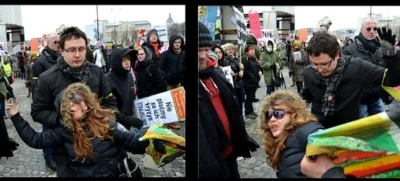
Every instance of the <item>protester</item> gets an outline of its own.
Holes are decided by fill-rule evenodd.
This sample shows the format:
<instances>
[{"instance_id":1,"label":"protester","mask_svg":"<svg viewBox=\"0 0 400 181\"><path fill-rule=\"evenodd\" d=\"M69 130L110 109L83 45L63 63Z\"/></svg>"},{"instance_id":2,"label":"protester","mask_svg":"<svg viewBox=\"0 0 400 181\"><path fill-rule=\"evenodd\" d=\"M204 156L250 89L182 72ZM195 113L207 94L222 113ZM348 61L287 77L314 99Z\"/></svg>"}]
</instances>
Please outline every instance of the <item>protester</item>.
<instances>
[{"instance_id":1,"label":"protester","mask_svg":"<svg viewBox=\"0 0 400 181\"><path fill-rule=\"evenodd\" d=\"M323 129L322 125L318 122L317 118L306 109L306 104L299 94L285 90L278 90L265 98L261 103L257 119L264 145L264 150L267 157L267 163L277 172L276 174L278 178L305 178L301 171L300 165L301 161L305 154L308 136L319 129Z\"/></svg>"},{"instance_id":2,"label":"protester","mask_svg":"<svg viewBox=\"0 0 400 181\"><path fill-rule=\"evenodd\" d=\"M221 178L240 178L238 167L237 158L242 156L246 158L251 157L250 151L256 151L259 146L246 132L245 125L235 94L234 89L226 79L216 74L214 66L216 62L209 57L209 52L212 46L212 36L207 27L203 24L199 22L198 66L199 70L199 151L199 177L202 178L216 177ZM208 63L213 60L215 63Z\"/></svg>"},{"instance_id":3,"label":"protester","mask_svg":"<svg viewBox=\"0 0 400 181\"><path fill-rule=\"evenodd\" d=\"M28 89L28 92L27 97L30 97L31 93L32 91L33 93L33 87L31 85L33 74L33 65L35 62L37 58L37 56L36 54L32 54L29 58L29 59L25 67L26 73L25 80L25 84Z\"/></svg>"},{"instance_id":4,"label":"protester","mask_svg":"<svg viewBox=\"0 0 400 181\"><path fill-rule=\"evenodd\" d=\"M11 119L21 139L29 146L38 149L45 147L64 147L67 151L69 165L74 173L73 177L117 177L125 172L119 167L124 165L123 161L127 156L125 150L138 154L145 154L145 148L149 145L149 141L141 141L137 140L143 135L139 135L135 132L130 132L125 128L115 121L114 112L113 110L101 108L99 101L96 94L91 92L90 88L86 85L82 83L74 83L69 85L62 94L62 98L56 98L55 106L62 117L62 126L54 129L49 129L42 132L38 133L26 122L19 112L19 103L13 103L11 99L7 102L7 112L11 117ZM100 160L108 160L106 162Z\"/></svg>"},{"instance_id":5,"label":"protester","mask_svg":"<svg viewBox=\"0 0 400 181\"><path fill-rule=\"evenodd\" d=\"M93 92L97 94L98 98L101 99L101 105L113 109L117 107L115 99L100 68L86 61L87 39L86 34L76 27L68 27L61 32L59 44L61 52L60 60L56 64L46 71L40 74L37 84L37 87L34 92L33 101L31 105L31 115L33 120L42 124L51 130L61 126L61 116L54 106L55 97L70 84L76 82L82 82L89 86ZM67 149L61 147L54 147L52 150L52 158L56 165L57 173L57 177L63 177L75 175L68 165ZM134 120L128 119L123 120L118 120L116 121L128 122L132 125Z\"/></svg>"},{"instance_id":6,"label":"protester","mask_svg":"<svg viewBox=\"0 0 400 181\"><path fill-rule=\"evenodd\" d=\"M294 79L296 84L297 92L300 94L303 87L303 83L304 79L303 73L305 68L308 64L308 62L307 53L303 50L301 45L299 41L294 41L293 46L293 51L291 56L291 60L292 67L291 71L293 72ZM296 56L292 55L296 53L299 53L300 55L300 59L296 59Z\"/></svg>"},{"instance_id":7,"label":"protester","mask_svg":"<svg viewBox=\"0 0 400 181\"><path fill-rule=\"evenodd\" d=\"M165 78L167 85L167 89L169 90L180 87L182 82L184 73L184 69L185 51L182 50L181 46L184 44L183 39L181 36L173 35L171 35L169 41L169 47L167 51L163 52L160 56L159 65L160 69L164 72Z\"/></svg>"},{"instance_id":8,"label":"protester","mask_svg":"<svg viewBox=\"0 0 400 181\"><path fill-rule=\"evenodd\" d=\"M120 117L129 116L133 116L134 114L133 109L134 111L134 101L136 96L134 90L134 83L133 78L130 74L132 58L136 58L137 51L129 49L121 49L117 48L119 49L114 49L110 56L111 68L111 72L107 73L105 77L109 85L113 95L116 97L117 107L120 114L116 115L118 119L125 119ZM139 129L143 126L143 122L135 117L134 118L135 120L133 126ZM124 126L129 130L131 125L127 123L120 123Z\"/></svg>"}]
</instances>

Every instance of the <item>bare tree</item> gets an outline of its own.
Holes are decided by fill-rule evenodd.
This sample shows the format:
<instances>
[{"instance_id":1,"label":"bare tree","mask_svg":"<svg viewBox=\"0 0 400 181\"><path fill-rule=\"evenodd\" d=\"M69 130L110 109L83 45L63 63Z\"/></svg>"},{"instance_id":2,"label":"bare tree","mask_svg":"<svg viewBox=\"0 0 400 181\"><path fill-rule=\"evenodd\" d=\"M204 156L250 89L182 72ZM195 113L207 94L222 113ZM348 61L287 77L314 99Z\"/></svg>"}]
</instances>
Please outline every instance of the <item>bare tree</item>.
<instances>
[{"instance_id":1,"label":"bare tree","mask_svg":"<svg viewBox=\"0 0 400 181\"><path fill-rule=\"evenodd\" d=\"M131 37L131 40L132 44L136 44L137 40L138 39L140 30L136 29L133 29Z\"/></svg>"},{"instance_id":2,"label":"bare tree","mask_svg":"<svg viewBox=\"0 0 400 181\"><path fill-rule=\"evenodd\" d=\"M118 33L116 29L114 28L111 32L111 37L113 44L117 43L118 35Z\"/></svg>"},{"instance_id":3,"label":"bare tree","mask_svg":"<svg viewBox=\"0 0 400 181\"><path fill-rule=\"evenodd\" d=\"M186 23L174 23L172 24L167 27L168 29L168 34L171 35L180 35L180 36L184 35L184 30L183 32L185 24Z\"/></svg>"}]
</instances>

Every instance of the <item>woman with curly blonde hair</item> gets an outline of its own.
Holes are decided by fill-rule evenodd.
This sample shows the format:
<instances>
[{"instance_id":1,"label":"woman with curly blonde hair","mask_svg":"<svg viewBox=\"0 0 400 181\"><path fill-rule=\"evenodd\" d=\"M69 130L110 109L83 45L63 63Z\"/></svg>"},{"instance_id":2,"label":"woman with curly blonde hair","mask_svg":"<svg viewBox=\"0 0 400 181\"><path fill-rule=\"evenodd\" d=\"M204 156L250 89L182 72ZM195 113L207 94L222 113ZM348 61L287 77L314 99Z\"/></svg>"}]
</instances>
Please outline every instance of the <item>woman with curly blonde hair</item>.
<instances>
[{"instance_id":1,"label":"woman with curly blonde hair","mask_svg":"<svg viewBox=\"0 0 400 181\"><path fill-rule=\"evenodd\" d=\"M142 136L134 132L129 132L126 128L115 121L113 110L102 108L96 94L91 92L90 88L86 85L82 83L73 83L68 86L61 95L56 98L55 106L62 116L61 127L51 129L38 133L23 119L19 113L19 107L18 103L13 103L11 99L7 102L7 111L21 139L29 146L33 148L40 149L44 147L65 147L68 153L70 163L66 164L75 172L77 177L116 177L124 172L119 170L120 163L128 156L124 149L135 154L143 154L149 143L148 141L137 141Z\"/></svg>"},{"instance_id":2,"label":"woman with curly blonde hair","mask_svg":"<svg viewBox=\"0 0 400 181\"><path fill-rule=\"evenodd\" d=\"M266 154L267 162L277 173L277 178L303 178L307 177L301 172L300 164L305 154L308 135L318 130L323 128L321 124L317 122L317 118L307 110L305 101L295 92L284 90L278 90L265 98L261 104L257 118L258 126L261 130L261 135L264 145L264 150Z\"/></svg>"}]
</instances>

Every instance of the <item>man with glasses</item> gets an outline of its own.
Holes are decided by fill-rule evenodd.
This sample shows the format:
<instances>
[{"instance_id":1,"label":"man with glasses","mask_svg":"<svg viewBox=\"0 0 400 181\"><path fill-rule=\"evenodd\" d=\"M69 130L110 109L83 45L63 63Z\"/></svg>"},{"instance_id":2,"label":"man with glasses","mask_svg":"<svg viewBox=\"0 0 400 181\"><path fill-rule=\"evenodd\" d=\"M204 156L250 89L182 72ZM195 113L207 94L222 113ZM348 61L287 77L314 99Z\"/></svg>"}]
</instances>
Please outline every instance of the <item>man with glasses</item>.
<instances>
[{"instance_id":1,"label":"man with glasses","mask_svg":"<svg viewBox=\"0 0 400 181\"><path fill-rule=\"evenodd\" d=\"M53 66L41 74L40 74L35 92L35 96L31 106L31 115L34 121L38 122L51 129L53 129L61 126L62 118L55 106L55 100L57 95L71 83L80 82L84 83L90 87L92 91L98 95L102 105L108 108L116 109L116 102L115 98L112 94L109 86L100 68L94 64L90 63L86 61L87 39L86 34L76 27L70 27L63 30L59 43L61 54L61 59ZM74 176L73 171L68 167L67 154L64 147L52 148L53 154L53 159L56 165L58 177Z\"/></svg>"},{"instance_id":2,"label":"man with glasses","mask_svg":"<svg viewBox=\"0 0 400 181\"><path fill-rule=\"evenodd\" d=\"M328 128L359 119L359 104L361 100L362 92L367 86L379 86L383 83L386 86L395 86L400 84L400 56L400 52L396 51L394 46L395 42L395 37L390 29L386 32L386 28L378 29L381 41L382 52L388 66L388 70L384 76L385 70L384 68L373 64L359 57L352 57L340 54L340 49L336 37L326 32L318 32L310 39L307 51L309 55L309 59L311 66L304 69L304 80L305 86L302 92L302 96L308 103L312 103L312 112L326 128Z\"/></svg>"},{"instance_id":3,"label":"man with glasses","mask_svg":"<svg viewBox=\"0 0 400 181\"><path fill-rule=\"evenodd\" d=\"M58 62L57 61L59 54L59 48L60 36L56 33L52 33L47 36L47 46L43 49L42 53L37 59L33 65L32 70L32 78L31 82L32 90L32 100L34 99L35 95L35 91L34 91L36 87L39 75L49 69L54 65ZM48 167L54 170L56 169L54 162L52 160L52 152L51 148L43 148L43 153L46 164ZM48 130L46 129L50 129L44 125L43 124L42 129L43 131Z\"/></svg>"},{"instance_id":4,"label":"man with glasses","mask_svg":"<svg viewBox=\"0 0 400 181\"><path fill-rule=\"evenodd\" d=\"M363 20L361 31L359 35L355 37L354 43L348 46L344 49L343 54L361 58L374 64L385 68L386 67L382 52L381 44L379 39L377 36L377 31L378 21L374 18L368 17ZM363 89L361 101L359 110L360 118L380 113L385 111L385 106L381 98L382 97L389 96L385 94L381 95L381 90L380 86L376 86L370 85Z\"/></svg>"}]
</instances>

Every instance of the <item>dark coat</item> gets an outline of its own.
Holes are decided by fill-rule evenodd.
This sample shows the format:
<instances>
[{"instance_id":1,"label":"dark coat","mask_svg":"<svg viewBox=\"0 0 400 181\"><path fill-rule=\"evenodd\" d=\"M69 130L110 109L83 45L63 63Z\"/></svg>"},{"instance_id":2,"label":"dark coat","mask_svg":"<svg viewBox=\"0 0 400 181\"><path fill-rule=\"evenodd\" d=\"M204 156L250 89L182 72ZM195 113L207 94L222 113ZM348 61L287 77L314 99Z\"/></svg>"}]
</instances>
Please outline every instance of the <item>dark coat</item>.
<instances>
[{"instance_id":1,"label":"dark coat","mask_svg":"<svg viewBox=\"0 0 400 181\"><path fill-rule=\"evenodd\" d=\"M278 166L277 178L305 178L307 177L301 172L300 164L305 154L306 150L308 136L319 129L323 129L323 127L320 123L316 122L309 122L300 126L295 133L287 137L284 150L281 153L280 160Z\"/></svg>"},{"instance_id":2,"label":"dark coat","mask_svg":"<svg viewBox=\"0 0 400 181\"><path fill-rule=\"evenodd\" d=\"M248 140L249 138L245 128L245 124L241 113L236 94L233 87L225 78L218 75L213 67L211 67L205 71L204 71L199 74L200 79L205 78L211 78L217 86L221 94L219 94L229 121L232 138L229 140L225 132L222 124L208 94L199 81L199 153L200 157L199 162L199 173L200 177L220 177L225 178L230 175L229 170L224 159L223 158L220 150L228 145L233 145L233 154L247 158L251 156L248 146Z\"/></svg>"},{"instance_id":3,"label":"dark coat","mask_svg":"<svg viewBox=\"0 0 400 181\"><path fill-rule=\"evenodd\" d=\"M135 89L133 78L129 70L125 70L122 65L123 54L126 49L114 49L110 57L111 71L106 74L105 77L107 81L112 92L116 99L118 111L123 114L127 116L132 116L133 114L135 94L134 93L134 87ZM131 127L127 125L123 126Z\"/></svg>"},{"instance_id":4,"label":"dark coat","mask_svg":"<svg viewBox=\"0 0 400 181\"><path fill-rule=\"evenodd\" d=\"M361 41L359 36L363 35L359 35L355 37L355 42L345 48L342 54L357 57L359 57L366 61L367 61L385 68L387 66L383 57L382 48L379 47L376 51L377 52L372 52L366 48L365 49L365 45ZM381 98L381 90L380 86L374 86L370 85L370 86L365 87L362 93L361 104L373 104Z\"/></svg>"},{"instance_id":5,"label":"dark coat","mask_svg":"<svg viewBox=\"0 0 400 181\"><path fill-rule=\"evenodd\" d=\"M322 110L323 98L327 86L321 79L319 75L316 75L316 71L314 68L308 67L304 70L304 81L305 87L303 88L302 95L305 100L312 103L312 107L311 112L315 115L325 128L328 128L342 124L359 119L359 106L361 99L362 91L368 86L379 86L381 85L385 69L379 66L373 64L360 58L345 56L344 55L339 58L344 59L347 63L342 77L340 83L337 87L335 105L335 113L331 116L325 116ZM396 57L388 57L387 61L389 65L384 81L384 85L389 86L396 86L400 84L400 76L398 73L400 70L400 55L399 51Z\"/></svg>"},{"instance_id":6,"label":"dark coat","mask_svg":"<svg viewBox=\"0 0 400 181\"><path fill-rule=\"evenodd\" d=\"M114 167L117 171L118 165L116 164L120 163L127 157L126 150L135 154L145 154L145 148L149 145L149 141L141 141L137 140L142 136L134 132L130 132L113 120L109 122L111 128L114 128L109 135L112 135L114 140L100 140L96 137L91 140L94 152L99 155L87 160L80 159L73 161L76 157L75 150L74 152L73 136L71 131L63 127L59 127L55 129L50 129L40 133L38 133L18 114L11 117L11 119L21 139L29 146L33 148L40 149L44 147L64 147L67 151L68 159L69 163L67 163L74 172L76 177L119 177L107 167ZM99 161L97 157L100 157L110 165L106 166Z\"/></svg>"},{"instance_id":7,"label":"dark coat","mask_svg":"<svg viewBox=\"0 0 400 181\"><path fill-rule=\"evenodd\" d=\"M160 69L164 72L165 78L166 81L168 85L176 85L182 82L184 73L184 71L185 51L182 50L179 54L176 54L173 49L173 43L177 38L181 39L181 46L183 46L184 42L182 37L174 35L172 35L169 40L169 49L161 54L160 57L159 63Z\"/></svg>"}]
</instances>

